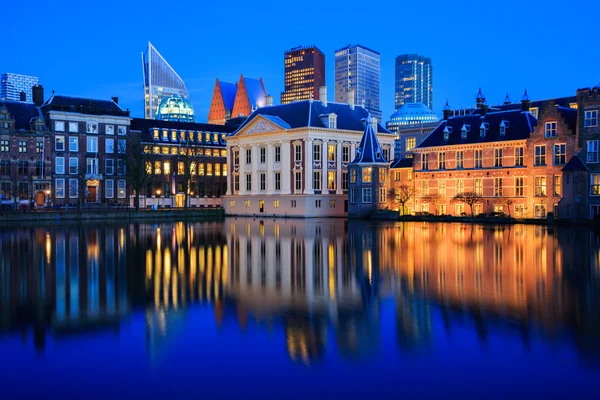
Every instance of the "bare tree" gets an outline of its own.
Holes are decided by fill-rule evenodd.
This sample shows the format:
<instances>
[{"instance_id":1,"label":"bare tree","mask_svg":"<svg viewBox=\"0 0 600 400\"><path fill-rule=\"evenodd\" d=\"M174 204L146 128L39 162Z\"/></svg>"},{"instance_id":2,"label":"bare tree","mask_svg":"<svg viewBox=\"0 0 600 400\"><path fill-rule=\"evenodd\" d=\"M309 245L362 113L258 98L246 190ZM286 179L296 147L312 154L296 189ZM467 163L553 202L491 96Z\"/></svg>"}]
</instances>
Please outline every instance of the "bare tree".
<instances>
[{"instance_id":1,"label":"bare tree","mask_svg":"<svg viewBox=\"0 0 600 400\"><path fill-rule=\"evenodd\" d=\"M423 196L420 201L427 203L431 203L433 206L435 210L435 214L437 215L437 209L440 204L444 203L445 197L438 195L440 194L434 194L436 195Z\"/></svg>"},{"instance_id":2,"label":"bare tree","mask_svg":"<svg viewBox=\"0 0 600 400\"><path fill-rule=\"evenodd\" d=\"M405 205L413 198L414 194L414 189L412 186L401 184L403 185L398 185L391 188L388 192L388 197L391 201L400 205L400 215L405 215Z\"/></svg>"},{"instance_id":3,"label":"bare tree","mask_svg":"<svg viewBox=\"0 0 600 400\"><path fill-rule=\"evenodd\" d=\"M178 175L180 175L183 180L184 202L184 207L189 208L190 195L198 172L198 165L193 156L193 152L197 149L192 149L188 141L183 142L179 152L177 169L178 167ZM179 172L179 163L183 163L183 171Z\"/></svg>"},{"instance_id":4,"label":"bare tree","mask_svg":"<svg viewBox=\"0 0 600 400\"><path fill-rule=\"evenodd\" d=\"M482 200L482 196L474 192L464 192L464 193L456 195L453 199L454 202L463 202L469 205L471 213L471 216L474 217L474 208L473 206L478 203Z\"/></svg>"},{"instance_id":5,"label":"bare tree","mask_svg":"<svg viewBox=\"0 0 600 400\"><path fill-rule=\"evenodd\" d=\"M139 211L140 201L140 191L145 188L152 178L146 168L147 161L150 161L149 154L144 151L144 146L141 140L141 134L135 131L131 131L126 138L124 142L122 141L118 142L121 147L124 145L125 149L119 148L119 152L125 164L125 175L128 182L135 194L135 208Z\"/></svg>"},{"instance_id":6,"label":"bare tree","mask_svg":"<svg viewBox=\"0 0 600 400\"><path fill-rule=\"evenodd\" d=\"M508 217L511 217L511 212L510 207L513 203L513 201L509 198L505 196L503 196L496 201L496 204L504 206L506 206L508 211Z\"/></svg>"}]
</instances>

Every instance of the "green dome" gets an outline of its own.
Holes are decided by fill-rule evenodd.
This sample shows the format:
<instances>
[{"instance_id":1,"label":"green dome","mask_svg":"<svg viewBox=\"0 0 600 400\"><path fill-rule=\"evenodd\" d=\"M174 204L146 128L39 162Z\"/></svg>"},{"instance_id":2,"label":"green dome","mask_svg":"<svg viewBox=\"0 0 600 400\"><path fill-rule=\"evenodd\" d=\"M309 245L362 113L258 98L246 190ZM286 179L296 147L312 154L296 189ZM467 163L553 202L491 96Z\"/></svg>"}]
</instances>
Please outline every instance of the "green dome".
<instances>
[{"instance_id":1,"label":"green dome","mask_svg":"<svg viewBox=\"0 0 600 400\"><path fill-rule=\"evenodd\" d=\"M193 122L194 120L194 109L187 98L175 94L162 99L157 109L156 119L168 121Z\"/></svg>"}]
</instances>

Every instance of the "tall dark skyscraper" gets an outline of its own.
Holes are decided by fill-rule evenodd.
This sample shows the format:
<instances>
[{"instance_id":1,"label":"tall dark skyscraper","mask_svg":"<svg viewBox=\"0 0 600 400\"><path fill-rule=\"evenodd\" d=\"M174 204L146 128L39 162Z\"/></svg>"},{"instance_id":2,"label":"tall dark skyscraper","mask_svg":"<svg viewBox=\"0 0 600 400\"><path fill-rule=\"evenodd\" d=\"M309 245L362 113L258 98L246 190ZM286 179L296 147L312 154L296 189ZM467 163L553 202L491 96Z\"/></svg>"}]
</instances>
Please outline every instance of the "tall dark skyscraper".
<instances>
[{"instance_id":1,"label":"tall dark skyscraper","mask_svg":"<svg viewBox=\"0 0 600 400\"><path fill-rule=\"evenodd\" d=\"M281 93L281 104L287 104L297 100L308 100L312 92L313 99L319 99L319 87L325 86L325 56L315 45L308 47L298 47L290 49L284 53L284 92Z\"/></svg>"},{"instance_id":2,"label":"tall dark skyscraper","mask_svg":"<svg viewBox=\"0 0 600 400\"><path fill-rule=\"evenodd\" d=\"M420 56L416 54L401 55L396 57L395 72L395 109L397 110L407 103L423 103L431 109L433 104L432 99L432 67L431 58Z\"/></svg>"}]
</instances>

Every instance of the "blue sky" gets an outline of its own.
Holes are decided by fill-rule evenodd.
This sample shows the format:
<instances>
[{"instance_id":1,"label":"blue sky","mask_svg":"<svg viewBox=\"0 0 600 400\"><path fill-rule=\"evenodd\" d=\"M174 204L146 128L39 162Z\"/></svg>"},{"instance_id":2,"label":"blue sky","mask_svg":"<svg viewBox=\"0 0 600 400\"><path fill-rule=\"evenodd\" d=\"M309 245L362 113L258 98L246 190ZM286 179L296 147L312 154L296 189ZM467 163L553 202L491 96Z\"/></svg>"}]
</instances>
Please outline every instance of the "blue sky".
<instances>
[{"instance_id":1,"label":"blue sky","mask_svg":"<svg viewBox=\"0 0 600 400\"><path fill-rule=\"evenodd\" d=\"M143 116L143 92L141 54L150 40L185 81L199 121L206 121L215 80L235 81L241 75L263 78L267 91L278 102L283 86L283 51L294 46L316 44L326 55L326 78L331 101L333 97L333 51L349 43L362 44L381 52L381 105L385 121L394 110L394 60L396 55L415 52L433 58L434 110L440 113L446 98L454 108L471 106L480 86L491 104L500 103L508 91L514 101L519 99L525 87L533 99L573 95L577 88L600 83L600 46L596 20L600 9L600 2L588 0L574 2L554 1L435 1L423 2L390 1L362 2L357 1L285 2L281 1L245 2L235 0L221 1L112 1L37 1L26 3L10 1L3 5L3 15L13 15L3 21L3 50L0 56L0 72L13 72L39 76L48 96L53 89L58 94L104 98L119 96L122 107L131 109L133 116Z\"/></svg>"}]
</instances>

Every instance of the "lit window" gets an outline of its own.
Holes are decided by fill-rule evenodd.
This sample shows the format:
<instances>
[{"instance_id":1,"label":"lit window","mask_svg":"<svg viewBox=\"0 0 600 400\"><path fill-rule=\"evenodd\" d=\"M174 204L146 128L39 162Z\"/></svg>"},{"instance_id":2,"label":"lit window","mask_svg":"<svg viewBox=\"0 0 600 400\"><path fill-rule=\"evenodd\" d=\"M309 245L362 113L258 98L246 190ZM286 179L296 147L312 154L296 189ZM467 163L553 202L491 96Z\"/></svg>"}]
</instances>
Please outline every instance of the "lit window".
<instances>
[{"instance_id":1,"label":"lit window","mask_svg":"<svg viewBox=\"0 0 600 400\"><path fill-rule=\"evenodd\" d=\"M362 170L362 182L364 183L368 183L372 182L372 167L363 167Z\"/></svg>"},{"instance_id":2,"label":"lit window","mask_svg":"<svg viewBox=\"0 0 600 400\"><path fill-rule=\"evenodd\" d=\"M535 176L534 179L534 195L540 197L546 196L546 177L544 176Z\"/></svg>"}]
</instances>

